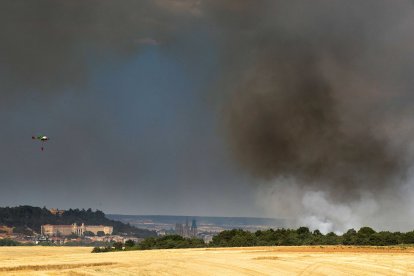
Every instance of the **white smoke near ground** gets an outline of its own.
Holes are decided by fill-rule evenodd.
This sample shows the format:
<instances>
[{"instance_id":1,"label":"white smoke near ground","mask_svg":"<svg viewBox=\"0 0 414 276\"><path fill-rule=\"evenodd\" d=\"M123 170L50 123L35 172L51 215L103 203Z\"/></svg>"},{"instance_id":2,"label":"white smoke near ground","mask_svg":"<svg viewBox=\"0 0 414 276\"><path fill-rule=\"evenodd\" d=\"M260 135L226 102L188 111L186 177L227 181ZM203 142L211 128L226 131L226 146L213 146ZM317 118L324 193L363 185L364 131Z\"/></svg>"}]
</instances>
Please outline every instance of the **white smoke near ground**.
<instances>
[{"instance_id":1,"label":"white smoke near ground","mask_svg":"<svg viewBox=\"0 0 414 276\"><path fill-rule=\"evenodd\" d=\"M344 230L352 228L360 228L363 224L364 218L374 215L378 210L378 205L374 198L369 194L362 195L360 200L352 202L346 204L342 203L333 203L325 193L321 191L316 192L308 192L303 195L302 202L304 212L298 221L300 225L305 225L314 230L317 229L323 233L334 232L339 234L344 232Z\"/></svg>"},{"instance_id":2,"label":"white smoke near ground","mask_svg":"<svg viewBox=\"0 0 414 276\"><path fill-rule=\"evenodd\" d=\"M331 232L338 234L342 234L352 228L357 230L365 225L373 228L378 231L411 231L414 227L414 223L411 219L414 214L414 210L411 202L414 195L414 178L410 177L408 181L399 188L390 189L387 193L378 195L375 190L371 191L361 191L357 199L345 202L340 202L332 199L326 191L320 190L303 189L303 185L298 184L296 180L292 178L277 178L270 182L261 183L257 191L256 202L267 216L286 219L286 224L282 227L294 228L305 226L312 230L318 230L325 234Z\"/></svg>"}]
</instances>

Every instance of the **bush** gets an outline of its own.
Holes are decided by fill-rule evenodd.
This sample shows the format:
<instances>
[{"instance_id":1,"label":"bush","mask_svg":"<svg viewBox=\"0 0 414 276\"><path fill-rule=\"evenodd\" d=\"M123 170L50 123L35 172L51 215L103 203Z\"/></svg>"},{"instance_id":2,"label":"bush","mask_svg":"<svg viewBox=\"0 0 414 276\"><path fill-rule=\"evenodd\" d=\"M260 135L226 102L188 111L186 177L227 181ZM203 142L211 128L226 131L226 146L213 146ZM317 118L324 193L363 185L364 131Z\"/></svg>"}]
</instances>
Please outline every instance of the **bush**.
<instances>
[{"instance_id":1,"label":"bush","mask_svg":"<svg viewBox=\"0 0 414 276\"><path fill-rule=\"evenodd\" d=\"M192 248L205 247L206 245L202 239L192 238L184 238L178 235L167 235L167 236L156 238L151 237L146 239L137 245L137 249L145 250L152 249L159 249L180 248Z\"/></svg>"},{"instance_id":2,"label":"bush","mask_svg":"<svg viewBox=\"0 0 414 276\"><path fill-rule=\"evenodd\" d=\"M84 234L84 236L91 236L92 237L96 235L92 232L90 231L89 231L85 231Z\"/></svg>"},{"instance_id":3,"label":"bush","mask_svg":"<svg viewBox=\"0 0 414 276\"><path fill-rule=\"evenodd\" d=\"M135 246L135 242L132 240L127 240L125 243L125 247L131 248Z\"/></svg>"},{"instance_id":4,"label":"bush","mask_svg":"<svg viewBox=\"0 0 414 276\"><path fill-rule=\"evenodd\" d=\"M119 251L123 249L123 243L121 242L115 242L113 245L113 246L115 250L115 251Z\"/></svg>"},{"instance_id":5,"label":"bush","mask_svg":"<svg viewBox=\"0 0 414 276\"><path fill-rule=\"evenodd\" d=\"M94 247L92 251L92 253L97 253L108 252L115 251L114 248L110 247L112 246L109 246L105 247Z\"/></svg>"},{"instance_id":6,"label":"bush","mask_svg":"<svg viewBox=\"0 0 414 276\"><path fill-rule=\"evenodd\" d=\"M4 239L0 239L0 246L16 246L21 245L20 243L11 239L6 238Z\"/></svg>"},{"instance_id":7,"label":"bush","mask_svg":"<svg viewBox=\"0 0 414 276\"><path fill-rule=\"evenodd\" d=\"M212 241L210 244L211 246L222 247L233 247L248 246L252 246L257 245L257 236L262 236L262 232L257 235L256 235L248 231L246 231L239 229L234 229L232 230L226 230L219 233L218 235L214 236Z\"/></svg>"}]
</instances>

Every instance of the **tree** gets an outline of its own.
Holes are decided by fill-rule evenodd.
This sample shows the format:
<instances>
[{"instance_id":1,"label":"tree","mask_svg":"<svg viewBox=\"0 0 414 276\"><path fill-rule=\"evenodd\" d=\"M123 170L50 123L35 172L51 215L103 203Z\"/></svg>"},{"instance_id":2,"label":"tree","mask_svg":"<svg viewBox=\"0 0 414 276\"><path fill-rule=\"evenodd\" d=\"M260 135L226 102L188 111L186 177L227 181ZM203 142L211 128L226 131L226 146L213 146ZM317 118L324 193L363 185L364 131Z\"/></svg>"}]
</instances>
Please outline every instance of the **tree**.
<instances>
[{"instance_id":1,"label":"tree","mask_svg":"<svg viewBox=\"0 0 414 276\"><path fill-rule=\"evenodd\" d=\"M104 231L97 231L97 236L101 237L104 236L105 236L105 235Z\"/></svg>"},{"instance_id":2,"label":"tree","mask_svg":"<svg viewBox=\"0 0 414 276\"><path fill-rule=\"evenodd\" d=\"M317 229L313 231L313 235L318 236L322 236L322 233Z\"/></svg>"},{"instance_id":3,"label":"tree","mask_svg":"<svg viewBox=\"0 0 414 276\"><path fill-rule=\"evenodd\" d=\"M371 235L377 232L374 231L376 230L371 229L373 228L367 227L361 227L358 232L357 234L360 235L370 236Z\"/></svg>"},{"instance_id":4,"label":"tree","mask_svg":"<svg viewBox=\"0 0 414 276\"><path fill-rule=\"evenodd\" d=\"M406 233L402 236L404 237L402 238L404 243L409 244L414 244L414 231L411 231Z\"/></svg>"},{"instance_id":5,"label":"tree","mask_svg":"<svg viewBox=\"0 0 414 276\"><path fill-rule=\"evenodd\" d=\"M370 241L372 240L373 242L369 244L374 245L395 245L402 242L401 240L400 242L400 234L401 233L397 232L392 233L388 231L381 231L383 232L376 233L372 235L371 234Z\"/></svg>"},{"instance_id":6,"label":"tree","mask_svg":"<svg viewBox=\"0 0 414 276\"><path fill-rule=\"evenodd\" d=\"M340 241L338 236L333 232L329 232L325 237L325 240L326 244L331 245L341 244L340 243Z\"/></svg>"},{"instance_id":7,"label":"tree","mask_svg":"<svg viewBox=\"0 0 414 276\"><path fill-rule=\"evenodd\" d=\"M118 251L122 250L123 246L123 243L121 242L115 242L113 245L114 249L117 251Z\"/></svg>"},{"instance_id":8,"label":"tree","mask_svg":"<svg viewBox=\"0 0 414 276\"><path fill-rule=\"evenodd\" d=\"M6 238L4 239L0 239L0 246L16 246L20 245L20 243L11 239Z\"/></svg>"},{"instance_id":9,"label":"tree","mask_svg":"<svg viewBox=\"0 0 414 276\"><path fill-rule=\"evenodd\" d=\"M69 234L71 235L65 236L69 239L75 239L79 237L79 236L74 233Z\"/></svg>"},{"instance_id":10,"label":"tree","mask_svg":"<svg viewBox=\"0 0 414 276\"><path fill-rule=\"evenodd\" d=\"M357 232L356 237L356 241L355 239L356 244L361 245L369 245L371 236L376 233L372 228L368 227L363 227Z\"/></svg>"},{"instance_id":11,"label":"tree","mask_svg":"<svg viewBox=\"0 0 414 276\"><path fill-rule=\"evenodd\" d=\"M130 248L135 246L135 242L134 241L129 239L130 240L125 241L125 247L126 247Z\"/></svg>"},{"instance_id":12,"label":"tree","mask_svg":"<svg viewBox=\"0 0 414 276\"><path fill-rule=\"evenodd\" d=\"M352 245L356 244L356 241L357 233L354 229L350 229L342 236L343 238L343 244L346 245Z\"/></svg>"},{"instance_id":13,"label":"tree","mask_svg":"<svg viewBox=\"0 0 414 276\"><path fill-rule=\"evenodd\" d=\"M300 227L295 231L300 235L306 235L310 234L310 231L308 227Z\"/></svg>"},{"instance_id":14,"label":"tree","mask_svg":"<svg viewBox=\"0 0 414 276\"><path fill-rule=\"evenodd\" d=\"M256 235L248 231L240 230L242 229L234 229L232 230L226 230L221 232L216 236L214 236L212 241L211 244L213 246L252 246L257 244L257 239Z\"/></svg>"},{"instance_id":15,"label":"tree","mask_svg":"<svg viewBox=\"0 0 414 276\"><path fill-rule=\"evenodd\" d=\"M84 234L84 236L92 236L92 237L96 235L92 232L90 231L85 231Z\"/></svg>"}]
</instances>

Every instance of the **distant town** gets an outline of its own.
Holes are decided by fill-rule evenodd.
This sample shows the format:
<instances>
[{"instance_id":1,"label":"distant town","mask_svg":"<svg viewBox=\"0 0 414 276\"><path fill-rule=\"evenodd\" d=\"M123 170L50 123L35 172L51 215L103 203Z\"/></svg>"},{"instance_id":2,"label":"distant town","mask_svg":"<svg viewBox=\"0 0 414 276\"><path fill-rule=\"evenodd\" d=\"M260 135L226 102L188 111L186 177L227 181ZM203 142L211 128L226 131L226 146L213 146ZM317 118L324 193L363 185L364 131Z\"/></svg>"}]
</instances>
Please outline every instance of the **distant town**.
<instances>
[{"instance_id":1,"label":"distant town","mask_svg":"<svg viewBox=\"0 0 414 276\"><path fill-rule=\"evenodd\" d=\"M0 241L11 241L24 244L59 245L76 245L103 246L115 242L124 242L128 240L139 242L148 237L157 237L157 232L145 229L141 229L118 221L108 219L103 212L98 210L94 211L90 209L71 209L67 210L51 209L29 206L18 206L16 207L0 207Z\"/></svg>"},{"instance_id":2,"label":"distant town","mask_svg":"<svg viewBox=\"0 0 414 276\"><path fill-rule=\"evenodd\" d=\"M202 239L207 243L209 243L215 235L225 230L237 229L241 229L253 232L259 230L264 230L272 228L288 227L290 221L283 219L262 218L248 217L230 217L186 216L158 215L125 215L107 214L108 218L130 224L139 228L154 231L160 236L175 234L185 237L197 237Z\"/></svg>"},{"instance_id":3,"label":"distant town","mask_svg":"<svg viewBox=\"0 0 414 276\"><path fill-rule=\"evenodd\" d=\"M82 222L79 226L77 223L67 225L57 224L45 224L40 226L40 233L33 229L27 228L22 232L20 228L19 231L15 232L16 227L4 225L0 225L0 239L10 239L22 243L29 243L38 244L47 243L59 245L68 244L79 245L98 244L112 242L124 242L127 240L131 240L138 242L144 238L138 238L134 236L122 235L113 235L113 226L107 225L88 225ZM53 215L59 217L63 216L66 210L52 209L47 210Z\"/></svg>"},{"instance_id":4,"label":"distant town","mask_svg":"<svg viewBox=\"0 0 414 276\"><path fill-rule=\"evenodd\" d=\"M39 234L35 232L31 235L20 233L14 233L13 228L5 225L0 225L0 239L11 239L21 243L32 243L36 244L47 243L52 243L58 245L63 245L69 243L76 244L95 244L115 242L120 242L125 243L128 239L138 243L144 239L133 236L123 235L113 235L113 226L103 225L90 225L73 223L69 225L49 224L41 225L41 230ZM175 225L175 229L168 231L159 231L157 235L162 236L168 234L176 234L186 238L200 237L198 234L196 220L193 219L190 227L188 219L185 224L177 223ZM65 212L63 210L50 209L50 212L55 215L61 215ZM211 241L212 236L208 235L203 235L204 241L208 243Z\"/></svg>"},{"instance_id":5,"label":"distant town","mask_svg":"<svg viewBox=\"0 0 414 276\"><path fill-rule=\"evenodd\" d=\"M196 238L203 239L205 243L209 243L216 234L227 229L242 229L252 231L280 227L284 226L285 221L272 219L260 218L191 217L181 216L142 216L120 215L105 215L101 211L83 210L61 210L54 208L49 209L27 206L0 208L0 239L9 239L21 243L67 245L85 245L98 246L115 242L125 243L129 239L139 244L145 237L154 236L177 235L187 238ZM22 222L19 216L24 213L32 215L32 221L43 220L48 223L37 224ZM93 222L100 222L99 225Z\"/></svg>"}]
</instances>

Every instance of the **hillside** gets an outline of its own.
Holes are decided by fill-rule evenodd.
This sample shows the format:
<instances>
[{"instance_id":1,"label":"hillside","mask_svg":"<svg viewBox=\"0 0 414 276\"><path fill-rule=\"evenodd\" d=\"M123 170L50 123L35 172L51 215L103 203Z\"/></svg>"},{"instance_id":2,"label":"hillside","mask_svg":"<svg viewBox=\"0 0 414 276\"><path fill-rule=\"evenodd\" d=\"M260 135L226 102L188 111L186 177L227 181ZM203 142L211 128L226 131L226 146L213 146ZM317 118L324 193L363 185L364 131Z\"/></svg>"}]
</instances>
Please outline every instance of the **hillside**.
<instances>
[{"instance_id":1,"label":"hillside","mask_svg":"<svg viewBox=\"0 0 414 276\"><path fill-rule=\"evenodd\" d=\"M108 225L114 227L114 234L125 234L143 238L153 236L157 236L155 232L144 229L140 229L122 222L108 219L103 212L99 210L93 211L90 208L86 210L72 209L67 210L61 215L58 214L54 215L48 209L44 208L28 206L8 207L0 208L0 225L5 225L11 227L15 227L14 232L21 233L25 233L30 232L30 229L40 234L41 225L46 224L70 224L75 223L79 224L84 223L88 225Z\"/></svg>"}]
</instances>

